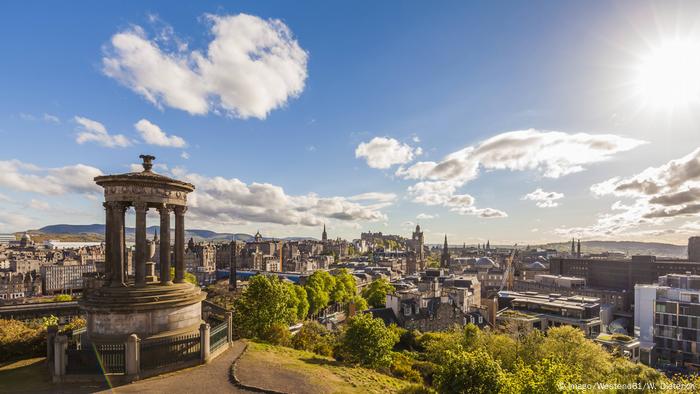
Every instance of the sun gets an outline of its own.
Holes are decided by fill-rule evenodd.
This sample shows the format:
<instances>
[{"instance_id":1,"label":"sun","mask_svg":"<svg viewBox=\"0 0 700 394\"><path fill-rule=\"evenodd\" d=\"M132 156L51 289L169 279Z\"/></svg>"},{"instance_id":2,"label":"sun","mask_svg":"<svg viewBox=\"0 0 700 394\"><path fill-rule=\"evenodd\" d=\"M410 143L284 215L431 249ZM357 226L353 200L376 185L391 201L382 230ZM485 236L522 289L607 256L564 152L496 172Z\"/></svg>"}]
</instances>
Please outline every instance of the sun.
<instances>
[{"instance_id":1,"label":"sun","mask_svg":"<svg viewBox=\"0 0 700 394\"><path fill-rule=\"evenodd\" d=\"M676 39L665 42L651 49L647 55L642 57L637 69L637 73L635 82L637 93L646 105L659 109L666 109L671 110L681 107L685 107L700 104L700 42L694 42L690 40L680 40Z\"/></svg>"}]
</instances>

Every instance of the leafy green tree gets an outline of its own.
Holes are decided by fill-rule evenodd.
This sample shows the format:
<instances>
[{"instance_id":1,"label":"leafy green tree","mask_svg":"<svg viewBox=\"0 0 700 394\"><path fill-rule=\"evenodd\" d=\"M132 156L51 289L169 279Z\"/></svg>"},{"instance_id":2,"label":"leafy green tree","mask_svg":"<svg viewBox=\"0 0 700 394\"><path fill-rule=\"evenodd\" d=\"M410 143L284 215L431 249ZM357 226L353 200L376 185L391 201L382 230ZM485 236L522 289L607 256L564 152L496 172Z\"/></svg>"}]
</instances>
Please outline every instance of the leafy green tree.
<instances>
[{"instance_id":1,"label":"leafy green tree","mask_svg":"<svg viewBox=\"0 0 700 394\"><path fill-rule=\"evenodd\" d=\"M395 288L384 278L379 278L371 283L363 290L362 295L367 301L371 307L376 308L384 307L386 302L386 295L395 291Z\"/></svg>"},{"instance_id":2,"label":"leafy green tree","mask_svg":"<svg viewBox=\"0 0 700 394\"><path fill-rule=\"evenodd\" d=\"M562 326L550 328L540 347L541 357L555 359L572 369L578 368L585 371L584 379L584 383L592 383L605 381L612 371L611 358L612 356L598 345L586 338L581 330L570 326Z\"/></svg>"},{"instance_id":3,"label":"leafy green tree","mask_svg":"<svg viewBox=\"0 0 700 394\"><path fill-rule=\"evenodd\" d=\"M233 326L239 336L249 338L257 338L266 340L277 331L279 326L287 327L297 321L298 315L297 305L299 301L291 298L296 298L296 292L289 287L294 285L283 282L275 276L257 275L250 279L249 285L242 295L234 301L233 310Z\"/></svg>"},{"instance_id":4,"label":"leafy green tree","mask_svg":"<svg viewBox=\"0 0 700 394\"><path fill-rule=\"evenodd\" d=\"M308 315L310 307L306 290L302 286L294 285L290 288L292 288L298 301L296 306L297 314L297 320L304 320Z\"/></svg>"},{"instance_id":5,"label":"leafy green tree","mask_svg":"<svg viewBox=\"0 0 700 394\"><path fill-rule=\"evenodd\" d=\"M335 278L326 271L319 270L310 275L305 285L305 288L307 292L307 297L310 307L309 309L311 314L317 314L329 305L331 298L331 293L335 287Z\"/></svg>"},{"instance_id":6,"label":"leafy green tree","mask_svg":"<svg viewBox=\"0 0 700 394\"><path fill-rule=\"evenodd\" d=\"M562 363L550 358L546 358L538 361L536 364L530 366L519 362L514 371L508 378L505 391L515 393L539 394L560 393L574 393L576 390L568 384L575 384L581 382L581 370L576 368L571 368Z\"/></svg>"},{"instance_id":7,"label":"leafy green tree","mask_svg":"<svg viewBox=\"0 0 700 394\"><path fill-rule=\"evenodd\" d=\"M189 272L185 272L184 275L184 281L192 284L196 286L200 286L199 285L198 281L195 275ZM170 272L171 278L175 278L175 268L171 266Z\"/></svg>"},{"instance_id":8,"label":"leafy green tree","mask_svg":"<svg viewBox=\"0 0 700 394\"><path fill-rule=\"evenodd\" d=\"M489 354L480 349L471 352L448 350L445 355L444 363L440 365L438 370L434 377L434 384L440 393L500 393L506 382L504 374L498 362L492 358Z\"/></svg>"},{"instance_id":9,"label":"leafy green tree","mask_svg":"<svg viewBox=\"0 0 700 394\"><path fill-rule=\"evenodd\" d=\"M356 279L347 269L343 268L338 271L334 276L334 285L331 291L330 297L333 302L347 302L357 293L356 286Z\"/></svg>"},{"instance_id":10,"label":"leafy green tree","mask_svg":"<svg viewBox=\"0 0 700 394\"><path fill-rule=\"evenodd\" d=\"M358 295L354 295L348 300L348 304L353 303L354 304L356 313L359 313L368 309L368 304L366 300L362 297ZM348 307L346 307L346 313L348 313Z\"/></svg>"},{"instance_id":11,"label":"leafy green tree","mask_svg":"<svg viewBox=\"0 0 700 394\"><path fill-rule=\"evenodd\" d=\"M371 314L367 313L363 313L355 316L350 319L345 330L342 335L340 341L340 345L337 354L344 361L354 364L359 364L367 367L374 368L389 367L392 361L391 352L392 348L399 339L393 330L388 329L380 318L373 318Z\"/></svg>"}]
</instances>

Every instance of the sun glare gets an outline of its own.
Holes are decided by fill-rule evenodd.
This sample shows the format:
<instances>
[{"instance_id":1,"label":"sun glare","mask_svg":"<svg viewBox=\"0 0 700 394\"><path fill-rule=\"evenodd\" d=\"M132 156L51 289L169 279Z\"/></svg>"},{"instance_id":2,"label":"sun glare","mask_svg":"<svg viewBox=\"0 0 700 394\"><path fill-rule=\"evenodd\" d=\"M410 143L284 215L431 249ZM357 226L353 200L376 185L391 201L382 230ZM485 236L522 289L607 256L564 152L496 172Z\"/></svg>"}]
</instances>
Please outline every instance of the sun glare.
<instances>
[{"instance_id":1,"label":"sun glare","mask_svg":"<svg viewBox=\"0 0 700 394\"><path fill-rule=\"evenodd\" d=\"M647 56L643 57L638 69L636 84L639 95L645 104L658 108L671 109L688 106L700 103L700 43L680 40L672 40L652 49Z\"/></svg>"}]
</instances>

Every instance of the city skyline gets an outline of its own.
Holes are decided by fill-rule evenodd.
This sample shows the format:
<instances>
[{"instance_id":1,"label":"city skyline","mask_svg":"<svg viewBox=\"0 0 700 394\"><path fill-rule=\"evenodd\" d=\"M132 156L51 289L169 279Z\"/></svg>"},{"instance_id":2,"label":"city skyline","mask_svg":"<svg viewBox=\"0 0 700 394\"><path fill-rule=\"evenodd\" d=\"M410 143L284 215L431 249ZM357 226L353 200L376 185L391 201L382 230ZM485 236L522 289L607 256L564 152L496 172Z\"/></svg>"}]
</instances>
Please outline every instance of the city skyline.
<instances>
[{"instance_id":1,"label":"city skyline","mask_svg":"<svg viewBox=\"0 0 700 394\"><path fill-rule=\"evenodd\" d=\"M197 189L190 199L186 227L274 236L318 236L325 223L330 237L356 238L361 231L407 234L420 222L428 243L438 244L446 233L452 244L566 241L572 239L658 240L680 244L700 231L700 146L695 125L700 111L700 79L695 71L700 64L700 4L623 2L587 4L545 4L539 13L523 13L527 6L472 5L457 3L442 6L371 4L371 16L355 6L245 2L224 6L205 2L187 6L155 2L146 6L73 3L69 6L43 5L47 12L33 15L26 4L3 4L0 46L6 55L0 80L0 136L5 142L0 149L0 232L21 231L57 223L87 224L104 222L101 194L92 177L138 170L138 154L156 155L155 171L194 183ZM157 217L149 215L148 225L157 225Z\"/></svg>"}]
</instances>

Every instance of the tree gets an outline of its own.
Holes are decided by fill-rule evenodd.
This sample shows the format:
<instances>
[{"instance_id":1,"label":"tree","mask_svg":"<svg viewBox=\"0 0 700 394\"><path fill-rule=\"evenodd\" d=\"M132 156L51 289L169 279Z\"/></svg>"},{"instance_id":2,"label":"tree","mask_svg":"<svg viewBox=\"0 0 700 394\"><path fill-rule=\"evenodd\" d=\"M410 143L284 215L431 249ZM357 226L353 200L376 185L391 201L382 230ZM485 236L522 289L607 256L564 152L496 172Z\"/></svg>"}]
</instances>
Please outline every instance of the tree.
<instances>
[{"instance_id":1,"label":"tree","mask_svg":"<svg viewBox=\"0 0 700 394\"><path fill-rule=\"evenodd\" d=\"M500 367L498 362L493 359L489 354L480 349L471 352L447 350L444 362L440 366L434 377L434 383L440 393L499 393L503 387L505 382L503 372Z\"/></svg>"},{"instance_id":2,"label":"tree","mask_svg":"<svg viewBox=\"0 0 700 394\"><path fill-rule=\"evenodd\" d=\"M342 334L338 351L338 356L344 361L354 364L358 364L372 368L389 367L392 361L391 352L393 346L397 343L399 339L393 330L388 329L380 318L373 318L371 314L367 313L363 313L355 316L350 319L344 333Z\"/></svg>"},{"instance_id":3,"label":"tree","mask_svg":"<svg viewBox=\"0 0 700 394\"><path fill-rule=\"evenodd\" d=\"M310 314L317 314L329 305L331 298L331 293L335 286L335 278L326 271L319 270L310 275L305 285L305 288L307 292L307 297L310 307Z\"/></svg>"},{"instance_id":4,"label":"tree","mask_svg":"<svg viewBox=\"0 0 700 394\"><path fill-rule=\"evenodd\" d=\"M576 391L568 385L579 383L581 379L581 370L570 368L564 364L553 359L547 358L538 361L536 364L530 366L522 363L518 363L513 374L509 375L506 385L507 389L503 391L517 393L538 394L561 393L570 393Z\"/></svg>"},{"instance_id":5,"label":"tree","mask_svg":"<svg viewBox=\"0 0 700 394\"><path fill-rule=\"evenodd\" d=\"M333 302L347 302L357 293L356 286L356 279L347 269L343 268L338 271L334 276L334 285L331 291L330 297Z\"/></svg>"},{"instance_id":6,"label":"tree","mask_svg":"<svg viewBox=\"0 0 700 394\"><path fill-rule=\"evenodd\" d=\"M71 295L67 294L57 294L53 299L54 302L63 302L72 301L73 299Z\"/></svg>"},{"instance_id":7,"label":"tree","mask_svg":"<svg viewBox=\"0 0 700 394\"><path fill-rule=\"evenodd\" d=\"M386 295L395 291L395 288L384 278L379 278L371 283L363 290L362 295L367 301L371 307L376 308L384 307L386 302Z\"/></svg>"},{"instance_id":8,"label":"tree","mask_svg":"<svg viewBox=\"0 0 700 394\"><path fill-rule=\"evenodd\" d=\"M355 310L358 314L359 313L368 309L368 304L366 300L362 297L358 295L354 295L348 300L348 304L346 307L346 313L348 313L349 305L350 303L354 304Z\"/></svg>"},{"instance_id":9,"label":"tree","mask_svg":"<svg viewBox=\"0 0 700 394\"><path fill-rule=\"evenodd\" d=\"M584 379L584 383L592 383L606 381L606 377L612 372L611 355L594 342L586 339L583 333L580 329L569 326L561 326L550 328L540 347L540 353L542 358L552 358L558 360L571 369L579 368L585 371Z\"/></svg>"},{"instance_id":10,"label":"tree","mask_svg":"<svg viewBox=\"0 0 700 394\"><path fill-rule=\"evenodd\" d=\"M189 272L185 272L184 275L184 281L192 284L196 286L200 286L199 285L198 281L195 275ZM175 268L171 266L170 272L171 278L175 278Z\"/></svg>"},{"instance_id":11,"label":"tree","mask_svg":"<svg viewBox=\"0 0 700 394\"><path fill-rule=\"evenodd\" d=\"M296 286L283 282L275 276L256 275L250 279L249 285L242 295L234 301L233 312L234 328L239 336L249 338L256 338L266 340L282 325L286 327L296 322L298 318L298 307L299 301L296 297L296 291L289 286Z\"/></svg>"},{"instance_id":12,"label":"tree","mask_svg":"<svg viewBox=\"0 0 700 394\"><path fill-rule=\"evenodd\" d=\"M297 285L293 285L292 289L293 289L297 298L298 302L296 306L297 314L297 320L304 320L308 315L310 306L309 303L306 290L302 287Z\"/></svg>"}]
</instances>

